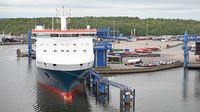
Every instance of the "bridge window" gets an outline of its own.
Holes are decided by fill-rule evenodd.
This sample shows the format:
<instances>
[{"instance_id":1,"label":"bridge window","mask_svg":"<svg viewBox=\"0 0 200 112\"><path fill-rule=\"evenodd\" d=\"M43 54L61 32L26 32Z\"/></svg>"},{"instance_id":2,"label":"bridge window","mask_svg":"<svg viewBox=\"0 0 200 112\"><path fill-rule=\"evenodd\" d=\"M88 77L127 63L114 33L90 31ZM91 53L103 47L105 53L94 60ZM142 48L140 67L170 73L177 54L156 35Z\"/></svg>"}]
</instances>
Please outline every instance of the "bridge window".
<instances>
[{"instance_id":1,"label":"bridge window","mask_svg":"<svg viewBox=\"0 0 200 112\"><path fill-rule=\"evenodd\" d=\"M60 37L70 37L70 34L60 34Z\"/></svg>"},{"instance_id":2,"label":"bridge window","mask_svg":"<svg viewBox=\"0 0 200 112\"><path fill-rule=\"evenodd\" d=\"M37 34L33 34L33 37L37 37Z\"/></svg>"},{"instance_id":3,"label":"bridge window","mask_svg":"<svg viewBox=\"0 0 200 112\"><path fill-rule=\"evenodd\" d=\"M83 34L79 34L79 36L83 36Z\"/></svg>"},{"instance_id":4,"label":"bridge window","mask_svg":"<svg viewBox=\"0 0 200 112\"><path fill-rule=\"evenodd\" d=\"M57 34L50 34L51 37L59 37L59 35Z\"/></svg>"},{"instance_id":5,"label":"bridge window","mask_svg":"<svg viewBox=\"0 0 200 112\"><path fill-rule=\"evenodd\" d=\"M72 34L72 37L78 37L78 34Z\"/></svg>"},{"instance_id":6,"label":"bridge window","mask_svg":"<svg viewBox=\"0 0 200 112\"><path fill-rule=\"evenodd\" d=\"M83 36L89 36L89 34L83 34Z\"/></svg>"},{"instance_id":7,"label":"bridge window","mask_svg":"<svg viewBox=\"0 0 200 112\"><path fill-rule=\"evenodd\" d=\"M90 34L90 36L94 37L96 35L94 34Z\"/></svg>"}]
</instances>

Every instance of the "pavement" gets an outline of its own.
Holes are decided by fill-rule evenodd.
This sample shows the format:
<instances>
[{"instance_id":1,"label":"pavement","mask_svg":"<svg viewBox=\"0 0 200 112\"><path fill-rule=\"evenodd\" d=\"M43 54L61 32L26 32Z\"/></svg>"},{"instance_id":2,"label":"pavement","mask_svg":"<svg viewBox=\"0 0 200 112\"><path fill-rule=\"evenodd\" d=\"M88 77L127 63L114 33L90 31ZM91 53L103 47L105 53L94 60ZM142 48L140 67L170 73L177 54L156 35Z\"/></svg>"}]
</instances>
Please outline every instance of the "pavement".
<instances>
[{"instance_id":1,"label":"pavement","mask_svg":"<svg viewBox=\"0 0 200 112\"><path fill-rule=\"evenodd\" d=\"M166 46L169 45L174 45L184 43L181 41L169 41L165 42L149 40L146 40L142 41L138 41L128 42L122 41L119 43L113 43L113 48L118 49L130 49L130 51L134 51L135 49L135 48L156 47L161 49L161 52L156 52L161 54L161 57L148 57L142 58L148 60L153 60L168 59L180 61L183 61L183 54L184 54L182 49L182 45L177 46L172 48L166 49ZM194 55L194 52L189 52L190 54L189 56L191 61L195 61L195 59L199 56ZM189 42L188 45L196 44L194 42ZM133 57L132 59L134 59Z\"/></svg>"},{"instance_id":2,"label":"pavement","mask_svg":"<svg viewBox=\"0 0 200 112\"><path fill-rule=\"evenodd\" d=\"M181 45L174 47L166 49L166 46L169 45L171 45L169 46L180 44L184 42L180 41L169 41L165 42L149 40L144 40L142 41L136 41L128 42L122 41L119 43L113 43L113 48L118 49L129 49L134 52L135 48L156 47L161 49L161 52L155 52L161 54L161 57L139 57L139 58L144 59L143 60L145 63L158 61L162 60L166 60L181 61L183 62L184 58L184 51L182 50L182 46L184 45ZM110 64L110 68L113 69L132 69L136 67L129 65L131 66L126 66L123 64ZM195 61L199 56L194 55L194 52L189 52L189 61L192 62L197 62ZM136 59L137 57L126 57L128 58L123 58L123 61L124 63L128 61L126 60L132 59ZM189 42L188 45L196 44L194 42Z\"/></svg>"}]
</instances>

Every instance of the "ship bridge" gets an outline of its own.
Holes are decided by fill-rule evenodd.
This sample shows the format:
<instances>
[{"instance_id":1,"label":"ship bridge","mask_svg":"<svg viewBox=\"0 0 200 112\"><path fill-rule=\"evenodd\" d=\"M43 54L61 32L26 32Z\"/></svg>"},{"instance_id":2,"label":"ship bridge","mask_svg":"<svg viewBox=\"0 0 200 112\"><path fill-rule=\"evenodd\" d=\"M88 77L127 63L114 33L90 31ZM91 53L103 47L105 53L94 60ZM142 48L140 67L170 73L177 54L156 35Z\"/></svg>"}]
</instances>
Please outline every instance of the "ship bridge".
<instances>
[{"instance_id":1,"label":"ship bridge","mask_svg":"<svg viewBox=\"0 0 200 112\"><path fill-rule=\"evenodd\" d=\"M94 37L96 34L96 29L78 29L62 30L39 30L36 29L32 30L32 33L34 37L38 37L39 35L39 37L44 36L59 37L73 37L86 36L90 36Z\"/></svg>"}]
</instances>

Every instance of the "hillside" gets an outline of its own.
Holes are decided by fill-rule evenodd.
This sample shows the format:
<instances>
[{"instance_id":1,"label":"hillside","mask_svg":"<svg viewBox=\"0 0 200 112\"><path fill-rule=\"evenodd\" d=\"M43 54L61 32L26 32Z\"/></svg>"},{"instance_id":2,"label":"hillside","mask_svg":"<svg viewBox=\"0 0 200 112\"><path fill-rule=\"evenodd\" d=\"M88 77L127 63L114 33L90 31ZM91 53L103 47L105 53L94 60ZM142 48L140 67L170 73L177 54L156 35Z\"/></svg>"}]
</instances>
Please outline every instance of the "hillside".
<instances>
[{"instance_id":1,"label":"hillside","mask_svg":"<svg viewBox=\"0 0 200 112\"><path fill-rule=\"evenodd\" d=\"M136 30L136 35L139 36L146 35L147 31L147 25L148 27L148 35L178 35L183 34L184 31L187 30L189 34L200 34L200 21L191 20L171 19L151 19L153 18L145 19L141 19L137 17L74 17L70 19L70 23L68 24L68 28L77 28L75 29L83 28L87 28L85 27L90 24L91 28L104 28L108 27L112 30L115 25L115 30L118 30L125 35L130 35L131 31L135 28ZM8 19L0 19L0 33L5 32L5 34L11 33L13 35L18 35L27 33L28 29L30 29L34 28L36 22L42 22L45 24L45 28L50 29L51 29L52 25L52 18L12 18ZM54 18L55 27L53 28L58 29L60 28L59 22L61 21L58 18Z\"/></svg>"}]
</instances>

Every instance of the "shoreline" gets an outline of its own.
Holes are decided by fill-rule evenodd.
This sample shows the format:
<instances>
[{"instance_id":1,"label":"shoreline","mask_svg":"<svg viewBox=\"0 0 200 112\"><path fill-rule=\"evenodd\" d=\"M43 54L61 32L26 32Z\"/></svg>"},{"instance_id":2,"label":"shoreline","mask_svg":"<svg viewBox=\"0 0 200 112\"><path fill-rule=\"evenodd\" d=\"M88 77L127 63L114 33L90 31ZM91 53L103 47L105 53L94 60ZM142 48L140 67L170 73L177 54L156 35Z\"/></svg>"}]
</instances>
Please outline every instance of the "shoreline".
<instances>
[{"instance_id":1,"label":"shoreline","mask_svg":"<svg viewBox=\"0 0 200 112\"><path fill-rule=\"evenodd\" d=\"M95 72L96 71L104 75L105 76L109 76L118 74L122 75L123 74L138 73L152 72L164 70L175 68L184 66L183 65L183 62L178 62L180 63L176 63L167 65L163 65L151 67L143 67L139 68L127 69L118 69L102 68L95 68Z\"/></svg>"},{"instance_id":2,"label":"shoreline","mask_svg":"<svg viewBox=\"0 0 200 112\"><path fill-rule=\"evenodd\" d=\"M28 43L26 42L27 43L15 42L0 42L0 46L9 45L24 45Z\"/></svg>"}]
</instances>

